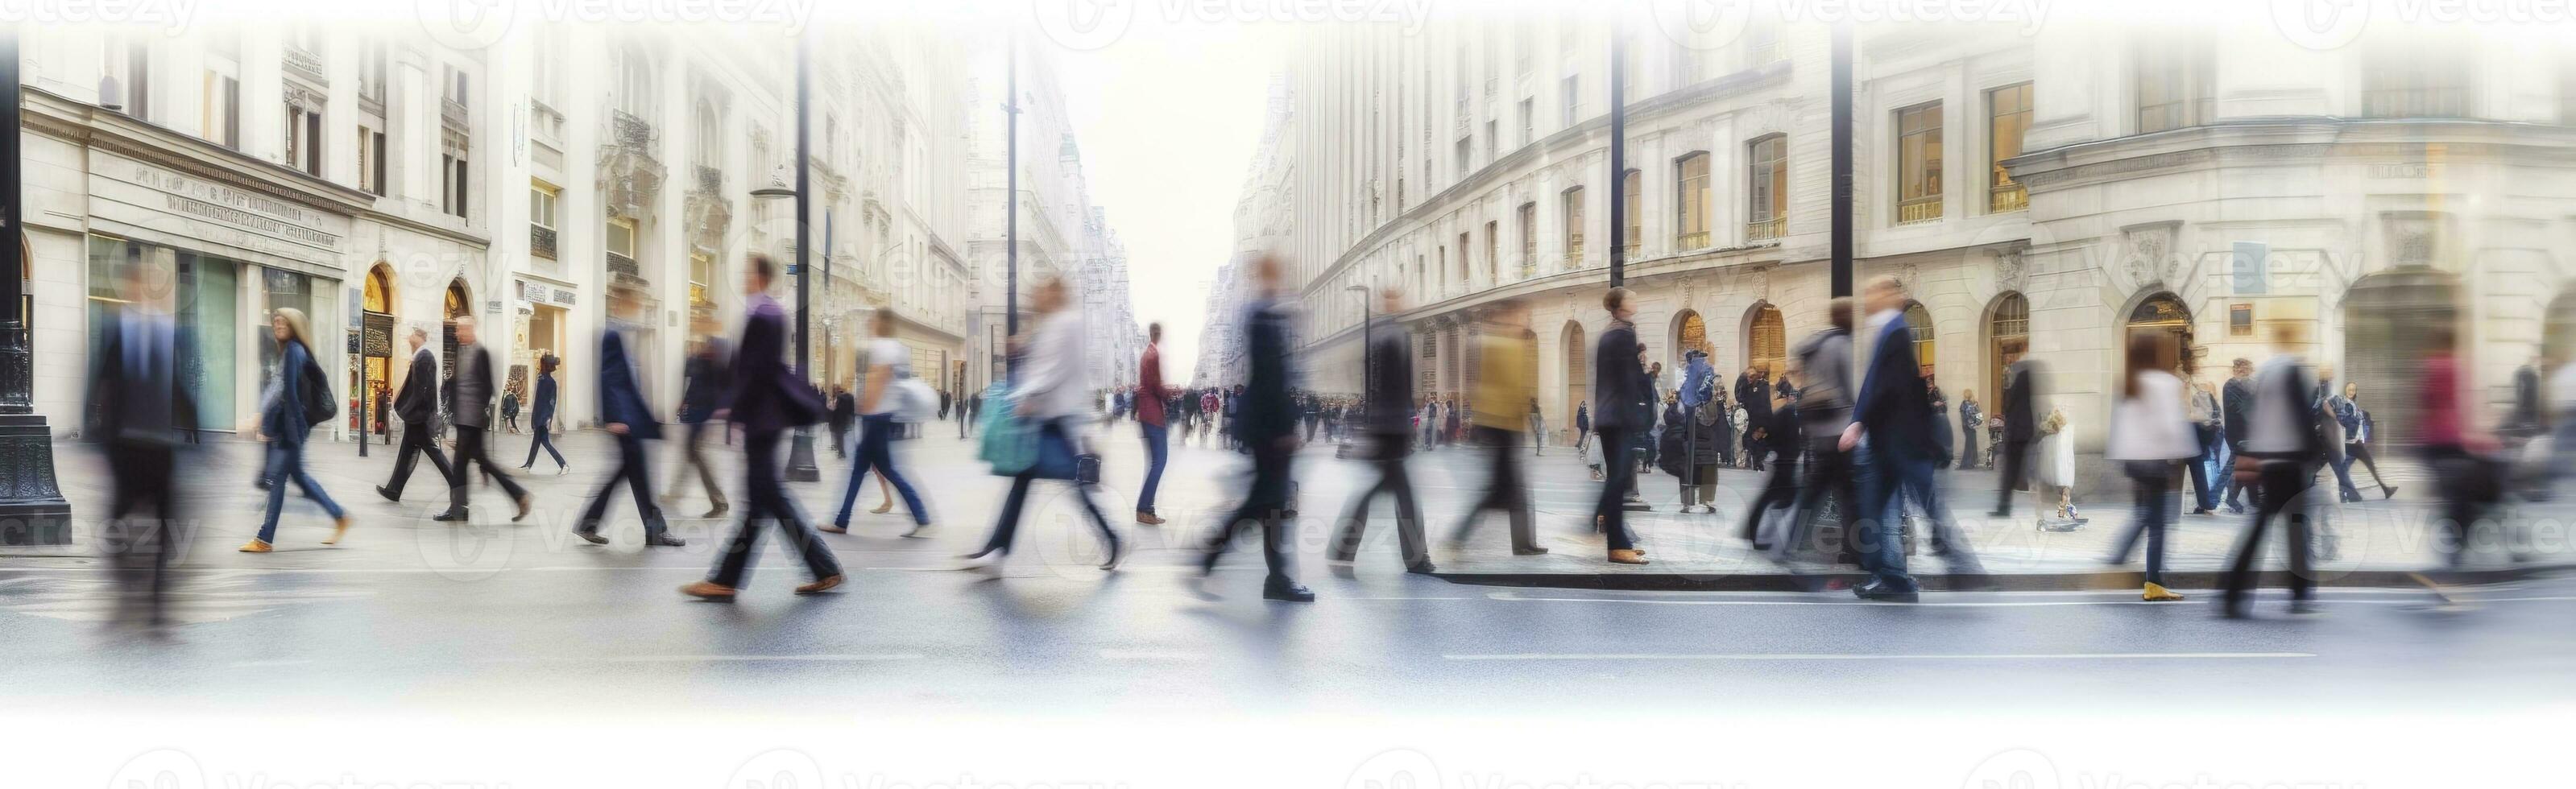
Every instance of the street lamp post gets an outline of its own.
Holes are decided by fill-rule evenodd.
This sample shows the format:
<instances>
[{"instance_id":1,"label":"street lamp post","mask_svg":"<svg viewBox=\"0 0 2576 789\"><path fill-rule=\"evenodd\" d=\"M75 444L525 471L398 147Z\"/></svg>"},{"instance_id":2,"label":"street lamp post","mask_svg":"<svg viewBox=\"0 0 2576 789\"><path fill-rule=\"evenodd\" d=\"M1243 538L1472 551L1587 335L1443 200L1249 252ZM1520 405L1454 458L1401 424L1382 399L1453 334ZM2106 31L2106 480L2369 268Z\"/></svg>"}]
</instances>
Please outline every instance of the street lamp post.
<instances>
[{"instance_id":1,"label":"street lamp post","mask_svg":"<svg viewBox=\"0 0 2576 789\"><path fill-rule=\"evenodd\" d=\"M51 435L44 416L35 412L32 400L32 365L23 282L27 268L23 211L21 140L22 98L17 27L0 30L0 85L6 85L5 95L0 95L0 191L6 207L0 207L0 222L8 235L0 240L0 266L0 545L70 544L70 505L60 492L53 467Z\"/></svg>"},{"instance_id":2,"label":"street lamp post","mask_svg":"<svg viewBox=\"0 0 2576 789\"><path fill-rule=\"evenodd\" d=\"M751 195L757 199L793 198L795 216L796 370L800 379L812 386L811 367L809 260L810 252L810 53L811 29L800 32L796 47L796 104L795 185L792 192L776 187L754 190ZM799 425L792 438L785 475L787 481L810 482L820 480L810 425Z\"/></svg>"},{"instance_id":3,"label":"street lamp post","mask_svg":"<svg viewBox=\"0 0 2576 789\"><path fill-rule=\"evenodd\" d=\"M1373 312L1368 303L1369 288L1362 285L1355 284L1344 287L1346 291L1353 292L1359 295L1363 316L1363 389L1361 393L1363 400L1363 414L1368 393L1374 390L1373 337Z\"/></svg>"}]
</instances>

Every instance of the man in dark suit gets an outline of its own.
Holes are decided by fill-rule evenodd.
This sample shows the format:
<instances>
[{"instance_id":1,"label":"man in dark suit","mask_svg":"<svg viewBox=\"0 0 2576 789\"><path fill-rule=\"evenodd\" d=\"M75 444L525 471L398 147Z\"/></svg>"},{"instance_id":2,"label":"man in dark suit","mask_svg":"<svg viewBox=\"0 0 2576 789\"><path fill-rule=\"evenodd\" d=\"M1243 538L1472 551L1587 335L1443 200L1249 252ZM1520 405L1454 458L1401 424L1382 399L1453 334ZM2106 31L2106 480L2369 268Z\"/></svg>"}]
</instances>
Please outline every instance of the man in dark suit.
<instances>
[{"instance_id":1,"label":"man in dark suit","mask_svg":"<svg viewBox=\"0 0 2576 789\"><path fill-rule=\"evenodd\" d=\"M2252 433L2250 417L2256 401L2253 385L2254 364L2248 359L2238 358L2232 361L2231 376L2222 388L2223 431L2231 455L2244 455L2245 441ZM2232 468L2221 468L2220 473L2226 487L2226 508L2232 514L2241 514L2246 511L2240 497L2248 486L2237 482ZM2258 507L2262 504L2260 483L2252 486L2252 498Z\"/></svg>"},{"instance_id":2,"label":"man in dark suit","mask_svg":"<svg viewBox=\"0 0 2576 789\"><path fill-rule=\"evenodd\" d=\"M1592 396L1602 406L1593 421L1603 455L1605 475L1595 511L1595 524L1607 537L1608 561L1621 564L1648 564L1624 523L1625 497L1635 486L1636 464L1629 452L1643 432L1651 427L1654 418L1646 405L1653 397L1633 324L1635 312L1628 289L1614 286L1604 297L1604 306L1611 318L1608 328L1602 332L1592 358L1597 359Z\"/></svg>"},{"instance_id":3,"label":"man in dark suit","mask_svg":"<svg viewBox=\"0 0 2576 789\"><path fill-rule=\"evenodd\" d=\"M1872 279L1863 291L1874 343L1859 392L1854 399L1851 424L1845 428L1838 449L1859 452L1864 471L1857 542L1863 567L1874 579L1852 591L1863 599L1911 602L1918 598L1919 586L1906 569L1901 499L1910 497L1920 504L1932 519L1932 551L1947 557L1953 575L1981 575L1982 570L1938 495L1935 476L1939 450L1932 429L1936 418L1902 311L1908 300L1902 282L1891 275Z\"/></svg>"},{"instance_id":4,"label":"man in dark suit","mask_svg":"<svg viewBox=\"0 0 2576 789\"><path fill-rule=\"evenodd\" d=\"M1772 395L1766 363L1756 362L1739 376L1734 386L1735 399L1747 412L1747 436L1744 441L1750 470L1765 471L1768 461L1767 455L1774 447L1780 447L1785 455L1794 455L1796 449L1783 446L1771 440L1767 426L1773 423L1772 412Z\"/></svg>"},{"instance_id":5,"label":"man in dark suit","mask_svg":"<svg viewBox=\"0 0 2576 789\"><path fill-rule=\"evenodd\" d=\"M130 592L120 599L119 614L141 605L144 624L159 624L171 557L183 544L175 475L181 436L197 431L197 414L192 397L178 374L180 360L193 356L192 344L166 306L172 279L137 262L123 264L115 286L125 303L102 321L89 377L88 401L93 435L101 437L113 480L108 521L102 526L101 545L113 561L116 577Z\"/></svg>"},{"instance_id":6,"label":"man in dark suit","mask_svg":"<svg viewBox=\"0 0 2576 789\"><path fill-rule=\"evenodd\" d=\"M1258 522L1263 530L1263 555L1269 572L1264 587L1265 599L1310 603L1315 595L1293 579L1289 547L1293 544L1286 519L1291 503L1291 461L1298 443L1296 431L1298 416L1291 394L1295 389L1292 333L1281 287L1282 262L1267 255L1255 261L1256 301L1247 309L1245 350L1248 373L1235 420L1234 435L1254 458L1251 483L1240 505L1224 521L1202 553L1202 576L1211 575L1222 553L1245 523Z\"/></svg>"},{"instance_id":7,"label":"man in dark suit","mask_svg":"<svg viewBox=\"0 0 2576 789\"><path fill-rule=\"evenodd\" d=\"M835 384L833 389L827 421L836 457L847 458L847 432L856 419L856 397L844 387Z\"/></svg>"},{"instance_id":8,"label":"man in dark suit","mask_svg":"<svg viewBox=\"0 0 2576 789\"><path fill-rule=\"evenodd\" d=\"M1366 380L1367 400L1362 414L1369 440L1366 458L1378 473L1378 481L1361 489L1352 499L1327 557L1336 562L1349 562L1354 559L1368 519L1370 501L1381 493L1391 493L1396 505L1399 546L1408 570L1432 573L1420 511L1405 466L1413 433L1411 421L1415 375L1411 362L1414 347L1406 329L1390 320L1389 325L1376 328L1368 346ZM1381 291L1383 314L1398 314L1404 309L1400 290L1390 286Z\"/></svg>"},{"instance_id":9,"label":"man in dark suit","mask_svg":"<svg viewBox=\"0 0 2576 789\"><path fill-rule=\"evenodd\" d=\"M763 520L774 521L804 559L815 580L796 588L796 594L816 594L837 587L845 579L836 558L788 497L779 479L781 442L789 430L821 421L826 409L820 394L805 380L801 370L785 363L788 334L784 308L768 295L778 270L774 261L764 255L752 255L745 273L746 325L732 367L731 385L719 414L744 430L747 509L709 578L681 587L683 593L706 599L732 600L753 559L758 531Z\"/></svg>"},{"instance_id":10,"label":"man in dark suit","mask_svg":"<svg viewBox=\"0 0 2576 789\"><path fill-rule=\"evenodd\" d=\"M682 445L683 460L675 472L675 479L665 491L666 504L678 494L694 471L713 507L701 517L712 519L723 516L728 511L728 500L706 458L703 440L708 431L722 428L713 425L715 412L723 406L722 399L731 388L730 363L725 342L714 334L712 322L699 328L703 336L696 350L685 363L680 421L688 426Z\"/></svg>"},{"instance_id":11,"label":"man in dark suit","mask_svg":"<svg viewBox=\"0 0 2576 789\"><path fill-rule=\"evenodd\" d=\"M649 493L649 463L644 441L661 439L659 420L647 403L625 345L625 327L639 321L642 296L633 285L620 284L611 287L610 305L613 323L601 338L598 386L601 423L616 439L619 452L619 467L601 486L578 522L575 533L592 544L604 544L609 540L597 530L617 487L622 481L629 488L644 524L646 546L680 547L686 543L680 538L668 534L663 514Z\"/></svg>"},{"instance_id":12,"label":"man in dark suit","mask_svg":"<svg viewBox=\"0 0 2576 789\"><path fill-rule=\"evenodd\" d=\"M2037 437L2035 408L2036 390L2035 362L2027 357L2027 338L2018 336L2002 338L1998 343L2001 354L2018 358L2005 369L2001 392L1995 404L2004 423L1997 465L2000 471L1999 496L1995 509L1989 514L1994 517L2010 517L2013 493L2022 486L2032 443Z\"/></svg>"},{"instance_id":13,"label":"man in dark suit","mask_svg":"<svg viewBox=\"0 0 2576 789\"><path fill-rule=\"evenodd\" d=\"M487 446L492 399L496 393L493 365L488 350L479 344L476 319L470 315L452 319L459 344L455 378L446 382L452 413L451 422L457 429L457 457L450 474L451 503L448 510L432 518L439 521L464 521L468 516L468 465L479 465L482 472L509 495L518 507L512 521L524 519L533 504L528 492L490 458Z\"/></svg>"},{"instance_id":14,"label":"man in dark suit","mask_svg":"<svg viewBox=\"0 0 2576 789\"><path fill-rule=\"evenodd\" d=\"M376 488L377 492L389 501L399 501L403 490L420 457L425 455L440 476L452 489L458 484L454 477L454 471L442 450L437 446L435 422L439 387L437 359L425 346L427 331L415 325L406 339L413 355L408 372L393 405L394 411L403 424L403 433L397 461L389 482Z\"/></svg>"}]
</instances>

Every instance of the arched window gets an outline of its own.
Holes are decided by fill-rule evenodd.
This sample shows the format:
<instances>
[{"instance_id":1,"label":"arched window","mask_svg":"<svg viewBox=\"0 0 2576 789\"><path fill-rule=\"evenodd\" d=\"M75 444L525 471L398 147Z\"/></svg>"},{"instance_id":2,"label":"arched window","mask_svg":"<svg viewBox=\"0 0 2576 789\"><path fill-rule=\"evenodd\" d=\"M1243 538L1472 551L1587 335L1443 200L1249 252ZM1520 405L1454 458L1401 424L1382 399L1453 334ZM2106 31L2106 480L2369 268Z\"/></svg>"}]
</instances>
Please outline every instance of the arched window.
<instances>
[{"instance_id":1,"label":"arched window","mask_svg":"<svg viewBox=\"0 0 2576 789\"><path fill-rule=\"evenodd\" d=\"M1774 378L1785 369L1786 347L1785 322L1779 309L1767 302L1753 306L1746 319L1745 344L1745 361L1747 371L1758 367Z\"/></svg>"},{"instance_id":2,"label":"arched window","mask_svg":"<svg viewBox=\"0 0 2576 789\"><path fill-rule=\"evenodd\" d=\"M1929 311L1919 301L1908 303L1903 315L1910 334L1920 374L1928 377L1934 373L1936 358L1936 336Z\"/></svg>"},{"instance_id":3,"label":"arched window","mask_svg":"<svg viewBox=\"0 0 2576 789\"><path fill-rule=\"evenodd\" d=\"M1693 152L1675 161L1676 215L1675 248L1679 250L1701 249L1711 246L1709 206L1709 155L1705 152Z\"/></svg>"},{"instance_id":4,"label":"arched window","mask_svg":"<svg viewBox=\"0 0 2576 789\"><path fill-rule=\"evenodd\" d=\"M1694 310L1685 309L1675 318L1673 338L1671 342L1674 362L1676 366L1685 362L1689 351L1698 350L1711 356L1714 364L1714 348L1708 338L1704 318Z\"/></svg>"},{"instance_id":5,"label":"arched window","mask_svg":"<svg viewBox=\"0 0 2576 789\"><path fill-rule=\"evenodd\" d=\"M1574 411L1589 400L1591 377L1585 331L1579 323L1568 320L1561 332L1561 344L1565 361L1565 389L1564 412L1569 428Z\"/></svg>"},{"instance_id":6,"label":"arched window","mask_svg":"<svg viewBox=\"0 0 2576 789\"><path fill-rule=\"evenodd\" d=\"M2027 299L2017 292L2007 292L1998 298L1990 312L1986 326L1989 344L1989 363L1985 382L1986 390L1991 397L2000 398L2005 369L2026 354L2030 317Z\"/></svg>"},{"instance_id":7,"label":"arched window","mask_svg":"<svg viewBox=\"0 0 2576 789\"><path fill-rule=\"evenodd\" d=\"M721 154L725 143L720 113L713 99L701 97L694 109L692 119L692 163L701 167L722 167Z\"/></svg>"}]
</instances>

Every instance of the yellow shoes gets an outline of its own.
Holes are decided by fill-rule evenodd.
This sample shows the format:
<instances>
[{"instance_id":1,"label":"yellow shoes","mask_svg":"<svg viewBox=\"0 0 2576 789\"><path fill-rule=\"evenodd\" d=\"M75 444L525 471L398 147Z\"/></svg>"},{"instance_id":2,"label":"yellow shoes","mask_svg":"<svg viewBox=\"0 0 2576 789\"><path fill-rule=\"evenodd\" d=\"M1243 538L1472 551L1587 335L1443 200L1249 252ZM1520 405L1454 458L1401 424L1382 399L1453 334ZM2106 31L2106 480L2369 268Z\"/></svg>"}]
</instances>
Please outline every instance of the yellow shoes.
<instances>
[{"instance_id":1,"label":"yellow shoes","mask_svg":"<svg viewBox=\"0 0 2576 789\"><path fill-rule=\"evenodd\" d=\"M345 516L334 521L334 530L331 536L320 543L327 545L337 544L345 535L352 524L351 520Z\"/></svg>"},{"instance_id":2,"label":"yellow shoes","mask_svg":"<svg viewBox=\"0 0 2576 789\"><path fill-rule=\"evenodd\" d=\"M2155 583L2144 583L2142 599L2146 601L2177 601L2185 599L2183 595L2171 591Z\"/></svg>"},{"instance_id":3,"label":"yellow shoes","mask_svg":"<svg viewBox=\"0 0 2576 789\"><path fill-rule=\"evenodd\" d=\"M1649 564L1643 556L1643 552L1636 550L1611 550L1608 555L1608 562L1619 564L1640 565Z\"/></svg>"},{"instance_id":4,"label":"yellow shoes","mask_svg":"<svg viewBox=\"0 0 2576 789\"><path fill-rule=\"evenodd\" d=\"M256 539L253 539L240 547L237 551L247 553L268 553L272 551L272 546L267 542Z\"/></svg>"}]
</instances>

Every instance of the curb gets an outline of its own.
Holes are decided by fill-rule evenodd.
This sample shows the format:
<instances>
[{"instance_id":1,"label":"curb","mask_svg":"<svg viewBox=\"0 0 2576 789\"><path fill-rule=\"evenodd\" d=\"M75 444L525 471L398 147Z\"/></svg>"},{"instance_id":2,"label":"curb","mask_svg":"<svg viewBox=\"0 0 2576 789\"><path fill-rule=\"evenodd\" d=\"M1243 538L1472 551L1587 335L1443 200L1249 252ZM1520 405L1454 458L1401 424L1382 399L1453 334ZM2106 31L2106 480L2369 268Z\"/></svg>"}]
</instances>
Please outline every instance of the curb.
<instances>
[{"instance_id":1,"label":"curb","mask_svg":"<svg viewBox=\"0 0 2576 789\"><path fill-rule=\"evenodd\" d=\"M1507 587L1584 589L1614 591L1817 591L1835 580L1857 585L1870 577L1857 571L1840 570L1809 575L1780 574L1662 573L1435 573L1431 575L1453 584ZM2136 591L2145 582L2141 571L2098 572L1952 575L1927 573L1915 576L1925 591ZM2576 569L2576 564L2559 563L2464 570L2357 570L2317 580L2318 587L2423 587L2427 580L2447 586L2494 584ZM2218 589L2224 582L2223 570L2167 571L2167 586L2180 589ZM2285 587L2291 577L2284 569L2260 572L2257 587Z\"/></svg>"}]
</instances>

